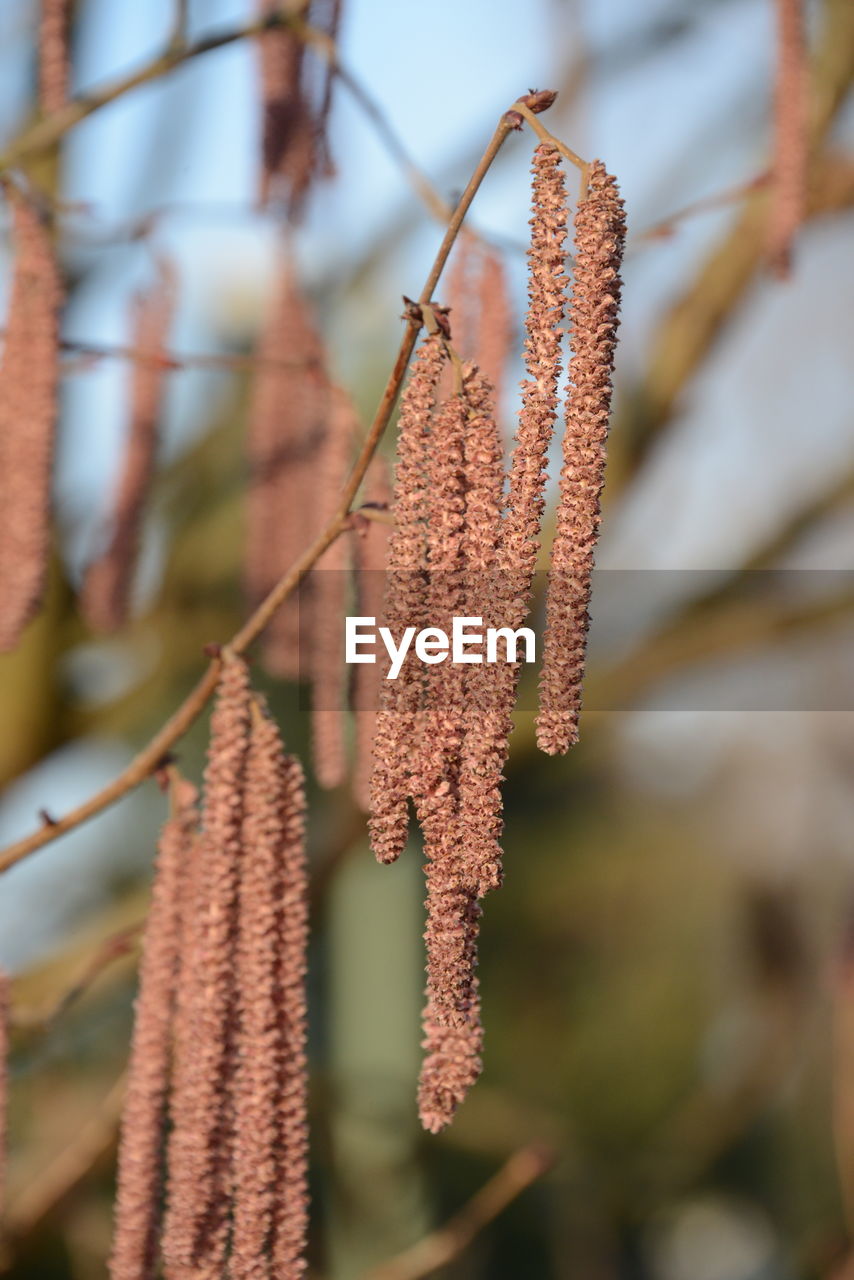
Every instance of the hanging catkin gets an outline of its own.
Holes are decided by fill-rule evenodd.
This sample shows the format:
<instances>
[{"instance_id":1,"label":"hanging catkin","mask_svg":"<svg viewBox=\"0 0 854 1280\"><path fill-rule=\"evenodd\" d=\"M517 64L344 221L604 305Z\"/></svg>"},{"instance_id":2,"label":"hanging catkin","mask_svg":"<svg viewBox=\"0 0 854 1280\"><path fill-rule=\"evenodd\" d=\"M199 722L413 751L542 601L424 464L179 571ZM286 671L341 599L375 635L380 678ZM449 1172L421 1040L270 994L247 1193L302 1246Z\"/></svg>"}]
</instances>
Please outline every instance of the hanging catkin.
<instances>
[{"instance_id":1,"label":"hanging catkin","mask_svg":"<svg viewBox=\"0 0 854 1280\"><path fill-rule=\"evenodd\" d=\"M139 988L119 1146L115 1229L110 1265L111 1280L152 1280L157 1273L165 1126L170 1067L173 1010L176 988L182 906L181 881L194 836L197 816L195 787L179 778L173 784L173 811L161 834L155 868L152 898L143 940Z\"/></svg>"},{"instance_id":2,"label":"hanging catkin","mask_svg":"<svg viewBox=\"0 0 854 1280\"><path fill-rule=\"evenodd\" d=\"M510 714L515 692L516 670L507 663L480 663L467 668L465 683L465 711L459 783L461 837L465 850L466 885L480 896L501 884L502 803L500 789L512 722ZM495 416L494 390L477 366L466 366L463 375L463 392L466 410L463 459L466 509L463 544L466 573L466 616L482 618L484 627L503 627L506 578L495 569L502 528L503 476L503 448Z\"/></svg>"},{"instance_id":3,"label":"hanging catkin","mask_svg":"<svg viewBox=\"0 0 854 1280\"><path fill-rule=\"evenodd\" d=\"M0 1221L5 1221L7 1158L7 1144L9 1069L8 1065L9 1049L9 1030L11 1003L11 994L9 977L4 970L0 970Z\"/></svg>"},{"instance_id":4,"label":"hanging catkin","mask_svg":"<svg viewBox=\"0 0 854 1280\"><path fill-rule=\"evenodd\" d=\"M484 377L493 389L496 406L501 404L504 374L511 352L513 337L513 314L504 267L500 255L492 249L486 249L482 255L478 287L477 321L474 340L474 358Z\"/></svg>"},{"instance_id":5,"label":"hanging catkin","mask_svg":"<svg viewBox=\"0 0 854 1280\"><path fill-rule=\"evenodd\" d=\"M340 535L321 556L311 574L311 620L312 744L315 775L320 785L329 789L343 782L346 771L345 735L346 672L344 644L344 617L347 609L350 542ZM339 386L331 390L329 419L320 457L318 502L323 525L332 518L351 465L359 418L349 397Z\"/></svg>"},{"instance_id":6,"label":"hanging catkin","mask_svg":"<svg viewBox=\"0 0 854 1280\"><path fill-rule=\"evenodd\" d=\"M235 1117L233 1242L229 1273L235 1280L294 1279L303 1274L307 1216L306 1008L304 990L307 936L307 883L304 846L304 780L298 760L285 755L278 730L259 700L255 705L247 769L237 960L239 999Z\"/></svg>"},{"instance_id":7,"label":"hanging catkin","mask_svg":"<svg viewBox=\"0 0 854 1280\"><path fill-rule=\"evenodd\" d=\"M241 859L245 774L250 725L250 696L246 664L229 656L224 661L212 716L199 853L199 893L196 909L201 911L197 941L198 957L191 968L196 980L189 1007L191 1027L179 1036L172 1110L173 1129L169 1145L169 1200L164 1237L164 1258L176 1275L189 1268L193 1274L221 1274L228 1242L233 1125L233 1088L236 1008L235 961L239 872Z\"/></svg>"},{"instance_id":8,"label":"hanging catkin","mask_svg":"<svg viewBox=\"0 0 854 1280\"><path fill-rule=\"evenodd\" d=\"M250 475L247 502L247 530L245 582L250 605L254 607L305 549L320 526L318 508L314 496L328 406L328 385L323 367L322 348L307 302L300 289L292 263L287 264L280 280L277 296L261 335L258 352L259 360L249 409L247 443ZM288 598L270 623L263 642L263 660L271 675L294 680L301 675L301 625L307 612L306 593L302 590Z\"/></svg>"},{"instance_id":9,"label":"hanging catkin","mask_svg":"<svg viewBox=\"0 0 854 1280\"><path fill-rule=\"evenodd\" d=\"M6 187L12 215L15 254L11 295L0 374L0 652L14 648L24 627L38 609L44 589L49 551L51 482L59 375L58 319L62 298L62 285L50 235L34 207L10 187Z\"/></svg>"},{"instance_id":10,"label":"hanging catkin","mask_svg":"<svg viewBox=\"0 0 854 1280\"><path fill-rule=\"evenodd\" d=\"M41 10L39 32L39 96L41 109L47 114L55 113L64 106L68 97L69 66L69 42L71 19L72 0L41 0Z\"/></svg>"},{"instance_id":11,"label":"hanging catkin","mask_svg":"<svg viewBox=\"0 0 854 1280\"><path fill-rule=\"evenodd\" d=\"M394 509L395 523L390 540L388 568L383 614L397 644L406 626L415 626L416 632L427 625L425 516L427 447L430 422L445 355L439 336L429 335L418 350L402 403L399 427ZM411 765L418 751L414 741L423 686L421 665L408 655L396 680L383 679L375 736L369 826L373 850L380 862L390 863L401 854L407 838Z\"/></svg>"},{"instance_id":12,"label":"hanging catkin","mask_svg":"<svg viewBox=\"0 0 854 1280\"><path fill-rule=\"evenodd\" d=\"M804 216L807 179L808 145L808 74L804 16L802 0L775 0L777 35L776 71L774 97L774 133L773 192L769 233L769 257L779 276L787 276L791 266L792 245Z\"/></svg>"},{"instance_id":13,"label":"hanging catkin","mask_svg":"<svg viewBox=\"0 0 854 1280\"><path fill-rule=\"evenodd\" d=\"M375 617L377 627L384 625L383 604L391 529L389 524L363 517L354 536L354 559L358 616ZM354 672L352 698L355 720L355 757L353 792L357 803L367 812L370 804L370 785L373 762L373 749L382 676L381 669L375 664L356 664ZM369 469L365 492L365 505L387 512L391 502L391 486L387 462L381 455L375 455Z\"/></svg>"},{"instance_id":14,"label":"hanging catkin","mask_svg":"<svg viewBox=\"0 0 854 1280\"><path fill-rule=\"evenodd\" d=\"M446 1124L480 1072L481 1027L476 971L479 909L474 892L467 885L466 861L468 854L460 826L460 758L465 728L466 667L447 660L428 668L425 726L421 741L420 771L414 789L416 809L424 836L427 886L426 910L427 986L423 1043L426 1053L419 1090L419 1110L424 1126L434 1132ZM463 370L457 371L461 389L434 413L431 425L427 470L427 547L429 616L432 624L450 634L452 617L465 614L468 582L464 557L466 510L464 443L468 420Z\"/></svg>"},{"instance_id":15,"label":"hanging catkin","mask_svg":"<svg viewBox=\"0 0 854 1280\"><path fill-rule=\"evenodd\" d=\"M165 348L174 309L175 293L175 273L170 264L160 261L157 280L152 289L134 299L133 347L135 355L130 395L130 418L124 459L111 514L109 538L103 553L92 564L87 573L81 597L81 607L90 626L96 631L111 632L122 626L127 618L145 504L153 475L159 434L159 423L165 366Z\"/></svg>"},{"instance_id":16,"label":"hanging catkin","mask_svg":"<svg viewBox=\"0 0 854 1280\"><path fill-rule=\"evenodd\" d=\"M570 317L572 345L557 523L549 575L537 737L538 747L549 754L564 753L577 739L594 553L600 521L600 497L603 484L621 287L620 267L625 236L625 217L616 182L599 160L589 165L588 190L578 207L575 220L576 261Z\"/></svg>"}]
</instances>

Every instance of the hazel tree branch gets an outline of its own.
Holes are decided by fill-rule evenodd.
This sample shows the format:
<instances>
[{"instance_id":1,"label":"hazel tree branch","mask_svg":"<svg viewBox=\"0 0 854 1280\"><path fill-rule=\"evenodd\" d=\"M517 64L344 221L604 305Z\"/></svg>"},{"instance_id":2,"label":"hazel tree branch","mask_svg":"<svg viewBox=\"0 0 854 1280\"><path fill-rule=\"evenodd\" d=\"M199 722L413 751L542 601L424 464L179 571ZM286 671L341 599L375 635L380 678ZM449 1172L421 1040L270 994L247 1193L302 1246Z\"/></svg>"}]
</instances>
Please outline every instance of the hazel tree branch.
<instances>
[{"instance_id":1,"label":"hazel tree branch","mask_svg":"<svg viewBox=\"0 0 854 1280\"><path fill-rule=\"evenodd\" d=\"M160 765L172 747L198 718L217 686L224 650L237 655L244 653L260 635L278 609L330 545L351 523L353 503L394 410L422 323L421 306L428 306L466 215L479 188L509 134L521 127L519 105L530 105L534 111L544 110L553 103L555 94L545 93L526 95L503 114L452 215L416 305L407 309L405 329L391 374L373 420L335 510L326 527L272 589L226 646L214 646L215 653L209 666L189 695L149 743L111 783L63 816L43 823L40 829L6 847L0 854L0 875L32 853L105 810L149 777Z\"/></svg>"}]
</instances>

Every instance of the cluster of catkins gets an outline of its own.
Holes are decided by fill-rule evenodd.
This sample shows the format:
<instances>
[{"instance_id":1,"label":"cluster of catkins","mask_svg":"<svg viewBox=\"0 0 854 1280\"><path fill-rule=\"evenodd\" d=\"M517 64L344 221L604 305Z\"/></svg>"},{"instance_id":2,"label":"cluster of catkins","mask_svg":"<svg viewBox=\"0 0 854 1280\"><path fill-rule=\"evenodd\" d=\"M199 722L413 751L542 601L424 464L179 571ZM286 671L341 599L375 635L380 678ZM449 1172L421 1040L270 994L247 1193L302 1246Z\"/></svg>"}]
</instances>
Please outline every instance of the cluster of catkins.
<instances>
[{"instance_id":1,"label":"cluster of catkins","mask_svg":"<svg viewBox=\"0 0 854 1280\"><path fill-rule=\"evenodd\" d=\"M517 436L505 487L503 444L496 421L494 388L478 363L461 361L447 337L445 318L427 335L416 357L400 413L393 530L389 545L384 621L398 641L405 627L450 629L453 616L481 617L486 627L518 629L527 615L540 542L549 446L557 414L567 277L565 273L566 195L559 151L543 142L534 155L528 314L525 327L526 375ZM433 1132L445 1127L479 1073L482 1035L476 966L480 900L501 883L501 785L518 679L516 663L424 666L410 654L395 681L383 681L375 738L369 817L373 847L380 862L393 862L407 841L410 799L422 829L427 863L427 991L419 1107L423 1125ZM575 220L576 264L569 314L571 344L558 516L548 581L546 629L537 733L539 747L551 754L565 751L577 738L594 546L598 530L620 290L619 270L625 233L623 207L613 178L598 161L589 166Z\"/></svg>"},{"instance_id":2,"label":"cluster of catkins","mask_svg":"<svg viewBox=\"0 0 854 1280\"><path fill-rule=\"evenodd\" d=\"M213 714L203 805L199 815L195 789L170 769L171 814L161 835L145 939L119 1152L115 1234L109 1272L114 1280L148 1280L161 1272L170 1280L228 1274L236 1280L289 1280L302 1274L307 1218L306 1016L307 878L304 848L304 779L299 761L284 752L280 735L261 698L252 691L245 662L225 654Z\"/></svg>"}]
</instances>

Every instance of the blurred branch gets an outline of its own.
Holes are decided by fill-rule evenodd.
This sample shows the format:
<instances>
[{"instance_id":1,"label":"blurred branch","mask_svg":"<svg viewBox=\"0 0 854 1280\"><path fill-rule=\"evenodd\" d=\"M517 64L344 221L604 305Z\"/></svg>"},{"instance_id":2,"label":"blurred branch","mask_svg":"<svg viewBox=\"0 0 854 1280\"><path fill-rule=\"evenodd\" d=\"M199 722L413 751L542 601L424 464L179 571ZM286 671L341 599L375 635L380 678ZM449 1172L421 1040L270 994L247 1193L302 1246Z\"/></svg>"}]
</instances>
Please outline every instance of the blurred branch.
<instances>
[{"instance_id":1,"label":"blurred branch","mask_svg":"<svg viewBox=\"0 0 854 1280\"><path fill-rule=\"evenodd\" d=\"M166 371L182 371L192 369L202 369L231 372L254 372L261 369L290 369L316 366L319 362L315 359L295 361L272 359L251 354L185 354L152 352L124 346L117 346L72 340L62 340L61 345L62 350L82 357L77 366L65 366L65 373L83 371L92 363L107 359L117 359L155 366Z\"/></svg>"},{"instance_id":2,"label":"blurred branch","mask_svg":"<svg viewBox=\"0 0 854 1280\"><path fill-rule=\"evenodd\" d=\"M428 1235L414 1246L367 1273L363 1280L419 1280L457 1258L486 1226L497 1217L529 1186L553 1167L556 1158L552 1150L539 1145L530 1145L514 1153L505 1164L445 1226Z\"/></svg>"},{"instance_id":3,"label":"blurred branch","mask_svg":"<svg viewBox=\"0 0 854 1280\"><path fill-rule=\"evenodd\" d=\"M46 1030L70 1008L86 991L100 974L116 960L129 954L138 936L145 924L145 920L139 920L115 932L102 941L79 975L46 1010L22 1009L13 1008L12 1025L17 1028Z\"/></svg>"},{"instance_id":4,"label":"blurred branch","mask_svg":"<svg viewBox=\"0 0 854 1280\"><path fill-rule=\"evenodd\" d=\"M110 1149L114 1141L125 1093L125 1076L123 1072L105 1098L95 1115L86 1123L77 1136L42 1172L39 1176L12 1199L6 1214L5 1231L12 1240L25 1236L84 1178L96 1161Z\"/></svg>"},{"instance_id":5,"label":"blurred branch","mask_svg":"<svg viewBox=\"0 0 854 1280\"><path fill-rule=\"evenodd\" d=\"M611 485L627 481L639 468L670 417L681 393L706 357L763 264L766 244L767 193L758 192L750 199L721 243L713 250L694 281L669 312L655 337L645 378L634 391L617 427L625 442L626 456L619 461L625 474L612 473ZM854 76L854 9L849 0L826 0L824 31L812 64L811 89L810 150L811 157L809 216L852 205L854 201L854 166L836 156L822 155L822 147Z\"/></svg>"}]
</instances>

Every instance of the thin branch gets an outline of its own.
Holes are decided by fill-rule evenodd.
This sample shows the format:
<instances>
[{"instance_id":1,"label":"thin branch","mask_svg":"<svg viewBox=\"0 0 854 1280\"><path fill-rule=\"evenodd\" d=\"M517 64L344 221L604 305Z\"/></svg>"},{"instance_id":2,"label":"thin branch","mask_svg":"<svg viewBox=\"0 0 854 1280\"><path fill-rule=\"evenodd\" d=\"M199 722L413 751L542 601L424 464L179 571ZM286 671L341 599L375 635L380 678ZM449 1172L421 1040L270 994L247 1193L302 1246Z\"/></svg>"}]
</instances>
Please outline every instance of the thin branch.
<instances>
[{"instance_id":1,"label":"thin branch","mask_svg":"<svg viewBox=\"0 0 854 1280\"><path fill-rule=\"evenodd\" d=\"M114 1140L123 1102L125 1089L125 1077L124 1072L110 1090L94 1116L87 1122L74 1139L10 1204L6 1217L5 1228L7 1234L12 1240L26 1235L79 1183L99 1158L109 1150Z\"/></svg>"},{"instance_id":2,"label":"thin branch","mask_svg":"<svg viewBox=\"0 0 854 1280\"><path fill-rule=\"evenodd\" d=\"M100 974L115 961L129 954L145 923L144 919L124 927L104 939L87 962L82 972L46 1010L13 1009L12 1024L15 1028L47 1030L81 997Z\"/></svg>"},{"instance_id":3,"label":"thin branch","mask_svg":"<svg viewBox=\"0 0 854 1280\"><path fill-rule=\"evenodd\" d=\"M329 524L265 598L227 646L233 653L242 654L262 632L278 608L329 546L350 523L352 505L376 449L392 415L416 341L421 321L410 309L398 354L373 422ZM150 742L112 783L60 818L44 823L40 829L8 846L0 854L0 874L29 855L112 805L151 775L174 744L188 730L201 713L217 685L221 661L217 656L183 703ZM418 301L420 305L429 304L467 212L485 176L509 133L517 127L512 115L519 103L503 115L454 211Z\"/></svg>"},{"instance_id":4,"label":"thin branch","mask_svg":"<svg viewBox=\"0 0 854 1280\"><path fill-rule=\"evenodd\" d=\"M103 359L117 359L152 365L169 372L196 369L231 372L254 372L264 369L290 369L317 366L318 360L304 360L292 361L266 358L252 354L158 353L125 346L101 344L65 339L60 344L62 351L82 357L80 364L84 368L89 361L99 361ZM64 373L75 370L65 366ZM0 328L0 337L5 332Z\"/></svg>"},{"instance_id":5,"label":"thin branch","mask_svg":"<svg viewBox=\"0 0 854 1280\"><path fill-rule=\"evenodd\" d=\"M367 1273L362 1280L418 1280L429 1275L458 1257L487 1225L503 1212L506 1207L554 1165L555 1157L553 1151L533 1143L514 1153L501 1168L445 1226L429 1234L415 1245Z\"/></svg>"},{"instance_id":6,"label":"thin branch","mask_svg":"<svg viewBox=\"0 0 854 1280\"><path fill-rule=\"evenodd\" d=\"M72 100L61 110L35 123L21 133L0 156L0 173L17 165L25 160L49 150L80 122L134 89L158 79L195 58L241 41L259 36L268 31L293 27L296 20L287 15L276 13L237 28L207 37L189 46L171 46L137 70L101 88Z\"/></svg>"}]
</instances>

